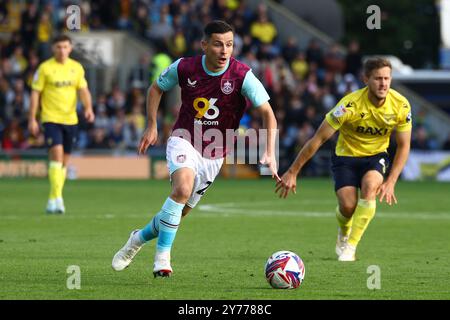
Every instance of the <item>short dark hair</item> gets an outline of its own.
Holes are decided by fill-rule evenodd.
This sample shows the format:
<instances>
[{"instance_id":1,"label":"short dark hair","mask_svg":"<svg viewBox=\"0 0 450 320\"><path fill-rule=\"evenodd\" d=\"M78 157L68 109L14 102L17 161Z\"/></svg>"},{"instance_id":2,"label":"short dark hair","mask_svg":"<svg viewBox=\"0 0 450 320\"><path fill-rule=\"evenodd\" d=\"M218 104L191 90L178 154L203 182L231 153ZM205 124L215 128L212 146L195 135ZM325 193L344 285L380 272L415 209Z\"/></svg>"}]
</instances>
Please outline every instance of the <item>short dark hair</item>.
<instances>
[{"instance_id":1,"label":"short dark hair","mask_svg":"<svg viewBox=\"0 0 450 320\"><path fill-rule=\"evenodd\" d=\"M392 71L392 66L389 60L385 58L377 57L373 57L375 58L370 58L365 61L364 66L364 75L369 78L373 70L376 70L385 67L389 67Z\"/></svg>"},{"instance_id":2,"label":"short dark hair","mask_svg":"<svg viewBox=\"0 0 450 320\"><path fill-rule=\"evenodd\" d=\"M215 20L211 22L210 22L205 26L204 31L204 36L206 40L209 40L212 34L215 33L223 34L224 33L230 32L230 31L234 33L233 27L224 21L220 20Z\"/></svg>"},{"instance_id":3,"label":"short dark hair","mask_svg":"<svg viewBox=\"0 0 450 320\"><path fill-rule=\"evenodd\" d=\"M59 42L63 42L68 41L70 43L72 43L72 39L67 35L65 34L61 34L56 36L55 36L52 41L52 44L55 44Z\"/></svg>"}]
</instances>

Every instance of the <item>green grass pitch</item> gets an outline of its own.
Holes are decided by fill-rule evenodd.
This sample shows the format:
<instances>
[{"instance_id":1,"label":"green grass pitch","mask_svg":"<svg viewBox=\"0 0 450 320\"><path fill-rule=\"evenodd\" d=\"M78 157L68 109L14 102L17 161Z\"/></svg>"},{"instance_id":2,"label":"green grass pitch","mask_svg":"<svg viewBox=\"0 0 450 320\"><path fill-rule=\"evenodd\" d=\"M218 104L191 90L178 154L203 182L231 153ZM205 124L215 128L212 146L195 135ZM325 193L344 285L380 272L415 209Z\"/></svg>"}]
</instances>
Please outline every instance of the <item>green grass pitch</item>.
<instances>
[{"instance_id":1,"label":"green grass pitch","mask_svg":"<svg viewBox=\"0 0 450 320\"><path fill-rule=\"evenodd\" d=\"M311 179L299 180L297 195L281 200L274 195L274 183L271 179L252 180L217 180L199 204L181 224L172 252L173 277L153 279L152 270L155 241L146 245L127 269L121 272L112 271L111 264L112 256L125 242L133 229L143 227L160 208L170 190L168 181L67 181L65 189L66 214L62 216L44 214L48 184L46 180L1 179L0 187L0 299L288 299L450 299L450 184L433 182L413 183L399 182L396 189L398 206L379 204L377 213L361 242L357 252L358 261L351 263L338 262L334 252L337 227L333 212L336 205L331 179ZM270 288L264 277L263 269L267 258L277 250L290 250L299 254L306 265L306 277L301 287L295 290L277 290ZM68 290L66 284L70 275L66 269L72 265L80 266L81 275L81 289ZM380 267L381 289L368 290L368 268L373 265Z\"/></svg>"}]
</instances>

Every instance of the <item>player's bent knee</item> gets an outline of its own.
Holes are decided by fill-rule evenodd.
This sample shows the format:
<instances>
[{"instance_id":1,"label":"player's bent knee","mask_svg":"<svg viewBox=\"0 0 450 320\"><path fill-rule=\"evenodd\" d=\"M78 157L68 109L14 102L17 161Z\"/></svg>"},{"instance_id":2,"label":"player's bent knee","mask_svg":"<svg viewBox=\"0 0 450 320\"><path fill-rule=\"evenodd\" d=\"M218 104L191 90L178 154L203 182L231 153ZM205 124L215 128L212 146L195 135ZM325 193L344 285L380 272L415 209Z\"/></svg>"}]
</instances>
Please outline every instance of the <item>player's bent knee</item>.
<instances>
[{"instance_id":1,"label":"player's bent knee","mask_svg":"<svg viewBox=\"0 0 450 320\"><path fill-rule=\"evenodd\" d=\"M187 186L182 185L180 186L174 187L171 194L171 198L175 201L179 203L186 203L190 197L193 189Z\"/></svg>"},{"instance_id":2,"label":"player's bent knee","mask_svg":"<svg viewBox=\"0 0 450 320\"><path fill-rule=\"evenodd\" d=\"M379 184L368 184L361 189L361 198L367 200L373 200L376 198L376 194L379 187Z\"/></svg>"},{"instance_id":3,"label":"player's bent knee","mask_svg":"<svg viewBox=\"0 0 450 320\"><path fill-rule=\"evenodd\" d=\"M356 207L356 203L352 203L348 202L349 203L343 203L339 204L339 209L342 215L349 217L354 213Z\"/></svg>"},{"instance_id":4,"label":"player's bent knee","mask_svg":"<svg viewBox=\"0 0 450 320\"><path fill-rule=\"evenodd\" d=\"M64 153L63 146L59 144L52 146L49 150L49 157L50 161L52 161L63 162L64 158Z\"/></svg>"}]
</instances>

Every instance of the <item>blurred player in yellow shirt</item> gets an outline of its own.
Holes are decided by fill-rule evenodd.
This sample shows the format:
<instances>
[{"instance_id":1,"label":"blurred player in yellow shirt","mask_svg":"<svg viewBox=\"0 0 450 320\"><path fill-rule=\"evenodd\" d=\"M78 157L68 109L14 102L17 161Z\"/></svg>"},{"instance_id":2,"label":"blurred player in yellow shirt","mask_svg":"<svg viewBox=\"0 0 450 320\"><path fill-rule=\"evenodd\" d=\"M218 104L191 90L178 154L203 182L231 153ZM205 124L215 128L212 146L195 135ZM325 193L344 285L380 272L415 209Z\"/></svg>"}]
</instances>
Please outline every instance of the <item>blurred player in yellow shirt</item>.
<instances>
[{"instance_id":1,"label":"blurred player in yellow shirt","mask_svg":"<svg viewBox=\"0 0 450 320\"><path fill-rule=\"evenodd\" d=\"M46 143L49 149L49 168L48 173L50 185L50 192L47 207L47 213L64 213L65 209L62 194L66 173L66 168L76 135L78 120L76 109L77 90L84 108L84 116L88 122L93 122L95 118L92 107L92 101L82 65L69 57L72 50L72 43L70 37L61 34L53 40L52 45L53 57L45 61L40 65L33 78L30 109L28 125L29 132L36 137L39 131L39 125L36 118L40 104L40 116L45 136Z\"/></svg>"},{"instance_id":2,"label":"blurred player in yellow shirt","mask_svg":"<svg viewBox=\"0 0 450 320\"><path fill-rule=\"evenodd\" d=\"M292 165L277 184L276 190L284 199L290 191L296 194L296 179L304 165L335 132L340 131L332 163L332 169L338 205L336 212L339 227L336 248L339 261L355 261L356 248L369 223L375 214L377 194L381 203L384 199L390 205L397 202L394 192L395 185L409 155L412 123L410 105L407 99L390 87L392 67L389 61L381 58L374 58L366 61L364 68L364 80L366 87L349 94L341 99L335 108L330 111L315 134L303 147ZM391 133L396 130L397 149L389 175L384 180L389 164L387 150Z\"/></svg>"}]
</instances>

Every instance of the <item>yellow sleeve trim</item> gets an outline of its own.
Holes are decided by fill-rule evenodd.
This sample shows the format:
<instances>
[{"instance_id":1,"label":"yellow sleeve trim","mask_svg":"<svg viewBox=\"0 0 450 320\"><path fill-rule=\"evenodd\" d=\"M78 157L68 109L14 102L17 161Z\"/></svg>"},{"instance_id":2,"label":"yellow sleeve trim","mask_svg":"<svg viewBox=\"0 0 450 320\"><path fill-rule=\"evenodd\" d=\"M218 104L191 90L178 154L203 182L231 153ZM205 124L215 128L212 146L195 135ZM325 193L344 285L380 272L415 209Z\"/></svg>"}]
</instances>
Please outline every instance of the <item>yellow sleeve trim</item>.
<instances>
[{"instance_id":1,"label":"yellow sleeve trim","mask_svg":"<svg viewBox=\"0 0 450 320\"><path fill-rule=\"evenodd\" d=\"M412 126L410 125L406 125L408 126L397 126L396 130L399 132L405 132L410 131L412 130Z\"/></svg>"},{"instance_id":2,"label":"yellow sleeve trim","mask_svg":"<svg viewBox=\"0 0 450 320\"><path fill-rule=\"evenodd\" d=\"M332 127L336 130L340 130L339 129L341 126L342 125L338 123L336 118L331 114L333 113L328 113L325 118L326 120L330 125Z\"/></svg>"},{"instance_id":3,"label":"yellow sleeve trim","mask_svg":"<svg viewBox=\"0 0 450 320\"><path fill-rule=\"evenodd\" d=\"M39 87L41 86L36 85L32 85L31 87L33 91L34 90L40 92L42 92L43 88Z\"/></svg>"}]
</instances>

